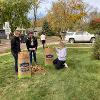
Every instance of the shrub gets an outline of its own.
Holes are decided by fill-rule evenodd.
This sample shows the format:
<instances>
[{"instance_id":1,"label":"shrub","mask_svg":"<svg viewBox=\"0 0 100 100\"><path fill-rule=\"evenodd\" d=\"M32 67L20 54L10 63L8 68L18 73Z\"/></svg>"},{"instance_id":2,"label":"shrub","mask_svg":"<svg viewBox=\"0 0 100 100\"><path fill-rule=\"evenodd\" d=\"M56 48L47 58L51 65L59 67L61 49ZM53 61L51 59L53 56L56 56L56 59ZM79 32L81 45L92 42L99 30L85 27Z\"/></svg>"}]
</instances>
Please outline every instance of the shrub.
<instances>
[{"instance_id":1,"label":"shrub","mask_svg":"<svg viewBox=\"0 0 100 100\"><path fill-rule=\"evenodd\" d=\"M50 30L47 34L49 36L54 36L56 34L54 32Z\"/></svg>"},{"instance_id":2,"label":"shrub","mask_svg":"<svg viewBox=\"0 0 100 100\"><path fill-rule=\"evenodd\" d=\"M51 36L55 35L55 32L53 32L48 22L45 20L43 24L42 29L46 34L47 36Z\"/></svg>"},{"instance_id":3,"label":"shrub","mask_svg":"<svg viewBox=\"0 0 100 100\"><path fill-rule=\"evenodd\" d=\"M100 35L97 35L95 44L94 45L94 57L98 60L100 60Z\"/></svg>"}]
</instances>

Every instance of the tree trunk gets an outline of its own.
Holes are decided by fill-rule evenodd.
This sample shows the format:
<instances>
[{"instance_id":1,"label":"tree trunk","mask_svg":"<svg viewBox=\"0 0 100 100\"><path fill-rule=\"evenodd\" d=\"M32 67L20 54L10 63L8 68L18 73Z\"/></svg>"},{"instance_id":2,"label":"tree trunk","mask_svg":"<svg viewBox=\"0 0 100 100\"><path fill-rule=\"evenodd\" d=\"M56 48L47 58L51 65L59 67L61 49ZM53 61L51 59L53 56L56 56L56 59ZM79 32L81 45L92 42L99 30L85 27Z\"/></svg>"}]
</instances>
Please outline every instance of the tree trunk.
<instances>
[{"instance_id":1,"label":"tree trunk","mask_svg":"<svg viewBox=\"0 0 100 100\"><path fill-rule=\"evenodd\" d=\"M34 7L34 29L36 27L37 15L37 9L38 8Z\"/></svg>"}]
</instances>

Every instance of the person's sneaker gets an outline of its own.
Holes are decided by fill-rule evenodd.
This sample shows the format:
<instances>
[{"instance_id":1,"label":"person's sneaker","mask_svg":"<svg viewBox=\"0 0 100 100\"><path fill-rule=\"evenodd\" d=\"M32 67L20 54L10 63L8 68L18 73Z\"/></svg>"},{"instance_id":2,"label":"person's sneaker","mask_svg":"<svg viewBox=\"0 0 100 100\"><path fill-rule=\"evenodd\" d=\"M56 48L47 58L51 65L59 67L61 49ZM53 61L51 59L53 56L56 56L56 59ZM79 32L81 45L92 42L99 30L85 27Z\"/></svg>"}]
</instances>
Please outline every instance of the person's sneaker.
<instances>
[{"instance_id":1,"label":"person's sneaker","mask_svg":"<svg viewBox=\"0 0 100 100\"><path fill-rule=\"evenodd\" d=\"M65 62L64 64L67 69L68 67L68 66Z\"/></svg>"}]
</instances>

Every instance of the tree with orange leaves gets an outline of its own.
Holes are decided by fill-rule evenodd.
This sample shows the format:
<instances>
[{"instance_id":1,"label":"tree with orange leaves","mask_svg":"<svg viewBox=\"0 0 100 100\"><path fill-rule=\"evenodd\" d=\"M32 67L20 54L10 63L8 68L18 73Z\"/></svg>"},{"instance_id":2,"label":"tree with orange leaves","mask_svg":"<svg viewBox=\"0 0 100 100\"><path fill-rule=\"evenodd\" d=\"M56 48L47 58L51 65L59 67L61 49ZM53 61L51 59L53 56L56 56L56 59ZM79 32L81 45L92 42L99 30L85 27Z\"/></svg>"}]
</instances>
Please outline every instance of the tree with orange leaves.
<instances>
[{"instance_id":1,"label":"tree with orange leaves","mask_svg":"<svg viewBox=\"0 0 100 100\"><path fill-rule=\"evenodd\" d=\"M66 31L68 29L73 29L73 28L76 24L76 23L80 21L80 23L87 14L85 10L86 10L85 3L81 1L83 0L64 0L66 1L62 0L57 1L59 2L53 3L52 10L50 11L49 12L46 18L47 18L48 22L50 23L51 27L54 31L60 31L58 30L62 31Z\"/></svg>"}]
</instances>

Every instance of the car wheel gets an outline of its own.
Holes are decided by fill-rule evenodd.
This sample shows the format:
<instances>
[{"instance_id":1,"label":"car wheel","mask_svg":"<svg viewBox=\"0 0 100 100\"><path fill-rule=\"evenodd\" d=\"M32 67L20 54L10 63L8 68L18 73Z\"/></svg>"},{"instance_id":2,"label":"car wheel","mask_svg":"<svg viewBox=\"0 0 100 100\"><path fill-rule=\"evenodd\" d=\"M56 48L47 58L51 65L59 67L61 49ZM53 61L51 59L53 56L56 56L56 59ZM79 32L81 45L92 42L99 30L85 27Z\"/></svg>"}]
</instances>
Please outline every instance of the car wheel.
<instances>
[{"instance_id":1,"label":"car wheel","mask_svg":"<svg viewBox=\"0 0 100 100\"><path fill-rule=\"evenodd\" d=\"M90 42L93 43L95 43L95 38L91 38Z\"/></svg>"},{"instance_id":2,"label":"car wheel","mask_svg":"<svg viewBox=\"0 0 100 100\"><path fill-rule=\"evenodd\" d=\"M70 43L74 43L76 41L73 39L69 39L69 40Z\"/></svg>"}]
</instances>

